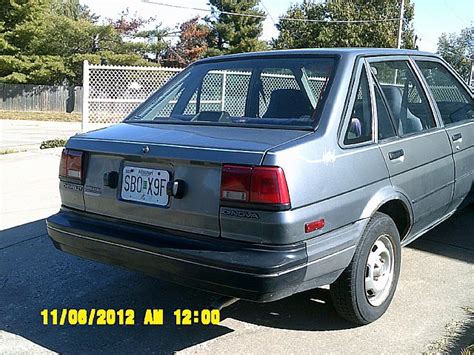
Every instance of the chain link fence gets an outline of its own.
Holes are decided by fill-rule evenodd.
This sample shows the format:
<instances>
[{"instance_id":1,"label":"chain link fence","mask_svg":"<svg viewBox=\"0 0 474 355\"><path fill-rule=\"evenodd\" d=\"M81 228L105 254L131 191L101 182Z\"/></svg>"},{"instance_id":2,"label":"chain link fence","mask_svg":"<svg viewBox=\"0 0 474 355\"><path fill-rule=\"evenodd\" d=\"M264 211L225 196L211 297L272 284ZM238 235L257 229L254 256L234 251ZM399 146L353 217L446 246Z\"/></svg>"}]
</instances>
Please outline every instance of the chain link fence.
<instances>
[{"instance_id":1,"label":"chain link fence","mask_svg":"<svg viewBox=\"0 0 474 355\"><path fill-rule=\"evenodd\" d=\"M224 111L235 117L241 116L245 116L245 110L247 95L249 89L251 74L249 71L219 71L211 71L204 76L200 92L199 111ZM266 112L272 92L278 89L299 89L299 85L294 75L262 73L261 78L261 89L259 93L259 112L261 116ZM308 77L309 88L314 96L318 98L323 88L326 78ZM197 102L198 90L196 90L190 100L183 113L185 115L192 115L198 113ZM179 92L156 116L166 117L170 115L178 99Z\"/></svg>"},{"instance_id":2,"label":"chain link fence","mask_svg":"<svg viewBox=\"0 0 474 355\"><path fill-rule=\"evenodd\" d=\"M89 126L95 124L107 125L119 122L131 112L142 102L146 100L149 96L170 79L183 69L155 67L123 66L101 65L92 65L85 61L84 64L84 70L83 131L87 131Z\"/></svg>"}]
</instances>

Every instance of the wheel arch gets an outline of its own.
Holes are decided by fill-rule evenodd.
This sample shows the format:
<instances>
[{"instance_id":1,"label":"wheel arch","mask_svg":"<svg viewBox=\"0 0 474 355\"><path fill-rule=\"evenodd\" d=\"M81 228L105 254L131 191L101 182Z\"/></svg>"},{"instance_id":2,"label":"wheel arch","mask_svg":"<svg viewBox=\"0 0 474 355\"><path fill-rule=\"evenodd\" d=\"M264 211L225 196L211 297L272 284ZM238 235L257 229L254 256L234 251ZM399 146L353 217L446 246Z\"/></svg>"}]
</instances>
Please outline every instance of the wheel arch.
<instances>
[{"instance_id":1,"label":"wheel arch","mask_svg":"<svg viewBox=\"0 0 474 355\"><path fill-rule=\"evenodd\" d=\"M403 241L409 234L414 220L412 207L410 201L402 192L394 190L393 188L383 188L373 196L362 213L362 218L371 218L377 211L389 215L394 221L400 235L400 240Z\"/></svg>"}]
</instances>

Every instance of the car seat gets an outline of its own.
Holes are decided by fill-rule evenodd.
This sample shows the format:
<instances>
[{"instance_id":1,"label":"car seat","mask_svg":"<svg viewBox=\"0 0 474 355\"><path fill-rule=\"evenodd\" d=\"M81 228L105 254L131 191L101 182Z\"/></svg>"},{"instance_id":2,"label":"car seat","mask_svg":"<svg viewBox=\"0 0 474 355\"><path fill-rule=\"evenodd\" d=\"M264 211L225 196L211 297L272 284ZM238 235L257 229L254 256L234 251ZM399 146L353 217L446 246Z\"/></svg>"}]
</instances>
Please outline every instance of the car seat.
<instances>
[{"instance_id":1,"label":"car seat","mask_svg":"<svg viewBox=\"0 0 474 355\"><path fill-rule=\"evenodd\" d=\"M381 87L387 100L387 102L391 110L394 115L396 120L400 125L399 130L403 133L407 133L418 132L423 130L423 125L421 119L413 114L411 112L408 107L404 108L402 105L403 100L401 91L398 87L385 85ZM404 110L406 108L406 115Z\"/></svg>"},{"instance_id":2,"label":"car seat","mask_svg":"<svg viewBox=\"0 0 474 355\"><path fill-rule=\"evenodd\" d=\"M267 110L263 116L263 118L299 118L303 116L309 117L313 111L310 101L302 91L297 89L278 89L273 91L272 91Z\"/></svg>"}]
</instances>

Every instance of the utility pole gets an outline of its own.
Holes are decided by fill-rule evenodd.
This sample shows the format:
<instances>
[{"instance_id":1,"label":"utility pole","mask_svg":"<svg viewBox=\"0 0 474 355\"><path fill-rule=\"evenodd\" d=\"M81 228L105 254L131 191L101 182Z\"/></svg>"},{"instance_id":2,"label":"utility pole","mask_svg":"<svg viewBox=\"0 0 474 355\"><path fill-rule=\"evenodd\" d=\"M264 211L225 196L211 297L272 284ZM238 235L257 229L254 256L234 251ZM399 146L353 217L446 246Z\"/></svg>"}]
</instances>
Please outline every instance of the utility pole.
<instances>
[{"instance_id":1,"label":"utility pole","mask_svg":"<svg viewBox=\"0 0 474 355\"><path fill-rule=\"evenodd\" d=\"M402 34L403 23L404 9L404 0L401 0L400 10L399 19L398 35L397 44L397 48L399 49L401 48Z\"/></svg>"}]
</instances>

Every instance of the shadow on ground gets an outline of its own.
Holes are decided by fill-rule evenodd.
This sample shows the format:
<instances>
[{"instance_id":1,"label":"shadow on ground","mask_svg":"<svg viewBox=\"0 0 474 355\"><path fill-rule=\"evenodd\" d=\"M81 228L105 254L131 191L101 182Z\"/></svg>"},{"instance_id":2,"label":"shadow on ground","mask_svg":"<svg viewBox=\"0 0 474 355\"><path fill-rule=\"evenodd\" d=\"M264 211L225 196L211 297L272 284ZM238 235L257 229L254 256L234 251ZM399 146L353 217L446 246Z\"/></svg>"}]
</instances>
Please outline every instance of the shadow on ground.
<instances>
[{"instance_id":1,"label":"shadow on ground","mask_svg":"<svg viewBox=\"0 0 474 355\"><path fill-rule=\"evenodd\" d=\"M456 259L474 264L474 204L463 209L452 217L409 245L408 248L411 248L450 258Z\"/></svg>"},{"instance_id":2,"label":"shadow on ground","mask_svg":"<svg viewBox=\"0 0 474 355\"><path fill-rule=\"evenodd\" d=\"M74 257L55 250L47 236L44 220L40 220L0 232L0 245L0 330L21 336L46 348L62 353L72 353L102 351L113 353L136 352L152 352L167 353L180 350L224 335L233 331L225 326L175 326L173 311L178 308L200 309L208 307L218 296L160 281L140 274ZM268 327L297 330L333 330L349 328L353 325L338 318L331 303L328 289L315 289L279 301L266 304L239 302L223 311L222 316ZM154 327L141 325L131 326L42 326L41 309L96 308L133 308L136 312L136 322L141 323L146 308L163 308L165 317L164 326ZM409 246L420 250L466 261L473 262L472 234L473 208L457 215Z\"/></svg>"}]
</instances>

